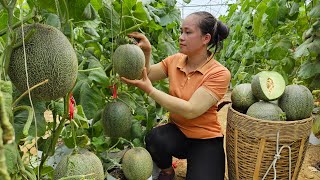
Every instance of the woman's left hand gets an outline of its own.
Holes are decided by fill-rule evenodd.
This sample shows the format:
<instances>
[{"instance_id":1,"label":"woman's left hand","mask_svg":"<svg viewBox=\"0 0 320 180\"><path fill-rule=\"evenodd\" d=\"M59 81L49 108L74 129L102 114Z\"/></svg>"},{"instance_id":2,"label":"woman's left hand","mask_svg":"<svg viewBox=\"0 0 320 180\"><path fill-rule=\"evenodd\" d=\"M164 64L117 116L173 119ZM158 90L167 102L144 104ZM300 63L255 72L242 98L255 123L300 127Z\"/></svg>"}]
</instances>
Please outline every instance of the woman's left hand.
<instances>
[{"instance_id":1,"label":"woman's left hand","mask_svg":"<svg viewBox=\"0 0 320 180\"><path fill-rule=\"evenodd\" d=\"M121 77L121 80L130 85L131 85L135 86L139 88L148 94L152 91L153 87L152 83L151 82L148 77L146 68L144 68L143 71L142 76L143 74L142 79L131 80L124 77Z\"/></svg>"}]
</instances>

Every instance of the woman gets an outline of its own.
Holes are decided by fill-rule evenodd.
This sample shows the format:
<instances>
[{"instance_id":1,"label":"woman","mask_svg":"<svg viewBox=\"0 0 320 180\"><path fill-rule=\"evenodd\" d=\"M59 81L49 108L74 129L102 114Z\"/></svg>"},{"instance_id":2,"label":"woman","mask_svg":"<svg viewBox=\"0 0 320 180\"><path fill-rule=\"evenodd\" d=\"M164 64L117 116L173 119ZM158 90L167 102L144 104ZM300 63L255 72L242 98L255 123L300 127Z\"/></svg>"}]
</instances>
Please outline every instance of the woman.
<instances>
[{"instance_id":1,"label":"woman","mask_svg":"<svg viewBox=\"0 0 320 180\"><path fill-rule=\"evenodd\" d=\"M170 112L170 123L152 129L150 133L146 136L146 147L156 164L161 170L158 179L163 180L174 179L175 173L172 167L172 156L181 159L187 159L187 172L186 179L195 180L223 180L225 171L225 156L223 146L223 135L221 131L221 127L217 119L217 104L227 91L230 79L230 72L213 58L220 42L228 36L228 28L220 21L207 12L197 12L190 15L183 21L181 29L181 34L179 38L180 52L168 57L161 62L150 66L149 61L151 53L151 45L147 38L142 34L135 32L128 35L138 40L137 45L141 47L144 52L146 59L146 67L143 72L143 77L139 80L130 80L122 77L122 80L141 89L159 104ZM169 95L153 87L152 81L160 80L165 78L169 78ZM208 50L214 48L213 53Z\"/></svg>"}]
</instances>

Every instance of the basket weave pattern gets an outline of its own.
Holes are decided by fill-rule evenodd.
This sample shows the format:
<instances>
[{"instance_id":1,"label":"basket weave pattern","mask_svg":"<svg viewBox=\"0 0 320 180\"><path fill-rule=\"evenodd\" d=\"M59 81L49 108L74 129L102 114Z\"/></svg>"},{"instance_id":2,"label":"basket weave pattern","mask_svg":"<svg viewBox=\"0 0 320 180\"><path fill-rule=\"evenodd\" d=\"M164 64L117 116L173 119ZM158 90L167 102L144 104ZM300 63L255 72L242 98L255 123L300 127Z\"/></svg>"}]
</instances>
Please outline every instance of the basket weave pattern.
<instances>
[{"instance_id":1,"label":"basket weave pattern","mask_svg":"<svg viewBox=\"0 0 320 180\"><path fill-rule=\"evenodd\" d=\"M289 158L289 148L283 148L280 153L280 157L276 162L276 179L289 179L289 163L291 159L291 179L296 180L298 176L307 149L308 141L313 121L312 117L306 119L294 121L272 121L256 119L241 113L229 106L227 118L226 139L226 145L228 169L228 175L230 180L242 180L257 179L261 180L264 176L272 163L277 152L276 147L278 141L278 150L283 146L290 146L291 152L291 158ZM265 179L274 179L274 171L272 167ZM277 133L279 133L279 138L277 142Z\"/></svg>"}]
</instances>

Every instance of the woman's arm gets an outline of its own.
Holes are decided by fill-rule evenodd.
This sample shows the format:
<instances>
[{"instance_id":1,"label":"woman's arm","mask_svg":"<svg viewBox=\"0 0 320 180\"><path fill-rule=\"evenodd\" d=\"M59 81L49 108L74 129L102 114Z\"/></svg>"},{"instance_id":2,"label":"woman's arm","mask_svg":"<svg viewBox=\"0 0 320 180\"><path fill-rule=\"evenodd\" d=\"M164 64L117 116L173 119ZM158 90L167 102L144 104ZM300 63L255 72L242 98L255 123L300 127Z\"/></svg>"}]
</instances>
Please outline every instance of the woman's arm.
<instances>
[{"instance_id":1,"label":"woman's arm","mask_svg":"<svg viewBox=\"0 0 320 180\"><path fill-rule=\"evenodd\" d=\"M143 72L143 78L139 80L130 80L123 77L121 79L127 83L135 86L141 89L149 95L153 99L163 107L169 111L169 112L178 114L188 119L192 119L197 117L207 111L210 107L218 102L217 98L211 95L205 87L201 87L195 91L195 92L189 100L189 101L184 100L170 95L158 90L152 86L152 84L148 77L146 67Z\"/></svg>"},{"instance_id":2,"label":"woman's arm","mask_svg":"<svg viewBox=\"0 0 320 180\"><path fill-rule=\"evenodd\" d=\"M192 119L197 117L201 115L206 112L209 108L218 102L218 100L208 92L208 90L203 87L201 87L195 91L191 98L187 101L170 95L163 92L153 87L150 93L148 95L163 107L169 111L169 112L177 114L187 119Z\"/></svg>"}]
</instances>

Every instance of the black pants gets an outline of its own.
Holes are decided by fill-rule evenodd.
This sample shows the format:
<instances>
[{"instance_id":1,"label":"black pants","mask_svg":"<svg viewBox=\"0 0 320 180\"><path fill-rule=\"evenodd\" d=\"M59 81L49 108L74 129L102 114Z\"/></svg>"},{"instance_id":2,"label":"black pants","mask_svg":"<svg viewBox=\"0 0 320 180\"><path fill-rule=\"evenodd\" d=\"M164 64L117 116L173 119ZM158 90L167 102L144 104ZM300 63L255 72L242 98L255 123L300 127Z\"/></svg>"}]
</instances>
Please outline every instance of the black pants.
<instances>
[{"instance_id":1,"label":"black pants","mask_svg":"<svg viewBox=\"0 0 320 180\"><path fill-rule=\"evenodd\" d=\"M172 156L181 159L187 159L187 173L186 180L224 180L225 168L225 155L223 145L223 137L214 138L210 139L192 139L188 138L180 131L176 125L170 123L165 125L154 128L146 137L146 147L155 162L159 168L164 169L168 168L172 166Z\"/></svg>"}]
</instances>

